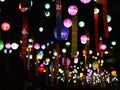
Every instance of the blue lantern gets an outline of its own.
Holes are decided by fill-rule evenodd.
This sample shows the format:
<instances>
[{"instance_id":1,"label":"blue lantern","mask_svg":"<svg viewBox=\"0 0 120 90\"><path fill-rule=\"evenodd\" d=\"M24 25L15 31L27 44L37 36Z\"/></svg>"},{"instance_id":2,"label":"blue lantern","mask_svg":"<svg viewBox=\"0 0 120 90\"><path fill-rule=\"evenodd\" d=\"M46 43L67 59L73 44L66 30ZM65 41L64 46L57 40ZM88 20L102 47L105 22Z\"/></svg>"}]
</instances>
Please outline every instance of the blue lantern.
<instances>
[{"instance_id":1,"label":"blue lantern","mask_svg":"<svg viewBox=\"0 0 120 90\"><path fill-rule=\"evenodd\" d=\"M61 37L58 36L56 26L54 29L54 37L59 41L67 40L69 33L69 29L67 28L63 25L61 25Z\"/></svg>"}]
</instances>

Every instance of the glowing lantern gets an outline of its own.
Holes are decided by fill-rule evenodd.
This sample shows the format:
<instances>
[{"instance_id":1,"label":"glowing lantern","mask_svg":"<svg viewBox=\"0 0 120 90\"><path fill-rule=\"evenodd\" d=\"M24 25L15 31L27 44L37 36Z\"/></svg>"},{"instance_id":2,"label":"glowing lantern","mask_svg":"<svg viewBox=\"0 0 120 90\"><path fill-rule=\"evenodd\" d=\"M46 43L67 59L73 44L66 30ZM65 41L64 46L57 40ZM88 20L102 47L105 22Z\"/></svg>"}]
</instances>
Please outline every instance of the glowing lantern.
<instances>
[{"instance_id":1,"label":"glowing lantern","mask_svg":"<svg viewBox=\"0 0 120 90\"><path fill-rule=\"evenodd\" d=\"M93 69L98 69L99 68L99 64L98 61L95 61L92 63Z\"/></svg>"},{"instance_id":2,"label":"glowing lantern","mask_svg":"<svg viewBox=\"0 0 120 90\"><path fill-rule=\"evenodd\" d=\"M2 30L7 31L10 29L10 24L7 22L3 22L1 26Z\"/></svg>"},{"instance_id":3,"label":"glowing lantern","mask_svg":"<svg viewBox=\"0 0 120 90\"><path fill-rule=\"evenodd\" d=\"M46 9L50 9L50 4L48 3L46 3L45 6Z\"/></svg>"},{"instance_id":4,"label":"glowing lantern","mask_svg":"<svg viewBox=\"0 0 120 90\"><path fill-rule=\"evenodd\" d=\"M63 25L61 27L61 38L57 37L57 29L55 27L54 32L54 36L58 41L67 40L69 33L69 29L67 28Z\"/></svg>"},{"instance_id":5,"label":"glowing lantern","mask_svg":"<svg viewBox=\"0 0 120 90\"><path fill-rule=\"evenodd\" d=\"M5 46L8 50L9 49L11 48L11 44L10 43L6 43Z\"/></svg>"},{"instance_id":6,"label":"glowing lantern","mask_svg":"<svg viewBox=\"0 0 120 90\"><path fill-rule=\"evenodd\" d=\"M86 4L90 2L92 0L79 0L83 3Z\"/></svg>"},{"instance_id":7,"label":"glowing lantern","mask_svg":"<svg viewBox=\"0 0 120 90\"><path fill-rule=\"evenodd\" d=\"M14 51L15 50L17 49L19 45L16 43L12 43L11 47Z\"/></svg>"},{"instance_id":8,"label":"glowing lantern","mask_svg":"<svg viewBox=\"0 0 120 90\"><path fill-rule=\"evenodd\" d=\"M20 3L19 2L19 6L18 6L20 11L23 12L25 12L29 9L27 8L22 7L22 4Z\"/></svg>"},{"instance_id":9,"label":"glowing lantern","mask_svg":"<svg viewBox=\"0 0 120 90\"><path fill-rule=\"evenodd\" d=\"M67 28L71 27L72 25L72 20L68 18L66 18L63 22L64 26Z\"/></svg>"},{"instance_id":10,"label":"glowing lantern","mask_svg":"<svg viewBox=\"0 0 120 90\"><path fill-rule=\"evenodd\" d=\"M72 5L68 7L68 13L73 16L77 14L78 10L77 6L76 5Z\"/></svg>"},{"instance_id":11,"label":"glowing lantern","mask_svg":"<svg viewBox=\"0 0 120 90\"><path fill-rule=\"evenodd\" d=\"M43 64L42 64L38 67L38 71L41 73L44 72L45 69Z\"/></svg>"},{"instance_id":12,"label":"glowing lantern","mask_svg":"<svg viewBox=\"0 0 120 90\"><path fill-rule=\"evenodd\" d=\"M111 76L116 76L117 73L116 70L112 70L111 72Z\"/></svg>"},{"instance_id":13,"label":"glowing lantern","mask_svg":"<svg viewBox=\"0 0 120 90\"><path fill-rule=\"evenodd\" d=\"M39 43L35 43L34 46L34 48L38 50L40 48L40 44Z\"/></svg>"},{"instance_id":14,"label":"glowing lantern","mask_svg":"<svg viewBox=\"0 0 120 90\"><path fill-rule=\"evenodd\" d=\"M83 35L80 37L81 41L82 44L86 44L88 39L87 36L88 35Z\"/></svg>"},{"instance_id":15,"label":"glowing lantern","mask_svg":"<svg viewBox=\"0 0 120 90\"><path fill-rule=\"evenodd\" d=\"M101 50L104 50L108 47L104 44L102 44L100 47Z\"/></svg>"},{"instance_id":16,"label":"glowing lantern","mask_svg":"<svg viewBox=\"0 0 120 90\"><path fill-rule=\"evenodd\" d=\"M0 51L4 48L4 44L2 40L0 40Z\"/></svg>"}]
</instances>

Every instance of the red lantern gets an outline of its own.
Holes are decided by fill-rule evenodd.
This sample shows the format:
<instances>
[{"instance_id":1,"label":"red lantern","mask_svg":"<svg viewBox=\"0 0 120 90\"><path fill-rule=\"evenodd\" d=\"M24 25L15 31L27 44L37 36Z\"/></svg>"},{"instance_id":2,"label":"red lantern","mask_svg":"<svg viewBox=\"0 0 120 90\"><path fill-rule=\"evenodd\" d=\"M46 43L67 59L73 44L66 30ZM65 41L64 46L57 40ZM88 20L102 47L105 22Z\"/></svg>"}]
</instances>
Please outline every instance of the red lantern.
<instances>
[{"instance_id":1,"label":"red lantern","mask_svg":"<svg viewBox=\"0 0 120 90\"><path fill-rule=\"evenodd\" d=\"M7 22L3 22L1 26L2 30L7 31L10 29L10 24Z\"/></svg>"},{"instance_id":2,"label":"red lantern","mask_svg":"<svg viewBox=\"0 0 120 90\"><path fill-rule=\"evenodd\" d=\"M38 71L41 73L43 73L45 69L43 65L41 65L38 67Z\"/></svg>"}]
</instances>

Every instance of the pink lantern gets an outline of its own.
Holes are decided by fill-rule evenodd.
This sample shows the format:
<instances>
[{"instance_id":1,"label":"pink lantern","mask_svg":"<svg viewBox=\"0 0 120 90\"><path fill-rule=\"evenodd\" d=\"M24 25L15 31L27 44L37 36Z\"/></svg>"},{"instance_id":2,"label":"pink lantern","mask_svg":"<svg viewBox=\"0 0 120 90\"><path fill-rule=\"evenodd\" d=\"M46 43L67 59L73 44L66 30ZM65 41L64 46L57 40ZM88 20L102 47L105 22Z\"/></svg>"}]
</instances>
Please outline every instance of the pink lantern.
<instances>
[{"instance_id":1,"label":"pink lantern","mask_svg":"<svg viewBox=\"0 0 120 90\"><path fill-rule=\"evenodd\" d=\"M68 28L72 26L72 20L68 18L66 18L65 20L64 18L63 25L67 28Z\"/></svg>"},{"instance_id":2,"label":"pink lantern","mask_svg":"<svg viewBox=\"0 0 120 90\"><path fill-rule=\"evenodd\" d=\"M2 30L7 31L10 29L10 24L7 22L3 22L1 26Z\"/></svg>"},{"instance_id":3,"label":"pink lantern","mask_svg":"<svg viewBox=\"0 0 120 90\"><path fill-rule=\"evenodd\" d=\"M77 14L78 10L77 6L76 5L72 5L68 7L68 13L73 16Z\"/></svg>"},{"instance_id":4,"label":"pink lantern","mask_svg":"<svg viewBox=\"0 0 120 90\"><path fill-rule=\"evenodd\" d=\"M8 50L9 49L11 48L11 44L10 43L6 43L5 46Z\"/></svg>"},{"instance_id":5,"label":"pink lantern","mask_svg":"<svg viewBox=\"0 0 120 90\"><path fill-rule=\"evenodd\" d=\"M79 0L83 3L86 4L90 2L92 0Z\"/></svg>"},{"instance_id":6,"label":"pink lantern","mask_svg":"<svg viewBox=\"0 0 120 90\"><path fill-rule=\"evenodd\" d=\"M87 38L88 40L87 35L83 35L80 37L81 41L82 44L86 44L87 42Z\"/></svg>"},{"instance_id":7,"label":"pink lantern","mask_svg":"<svg viewBox=\"0 0 120 90\"><path fill-rule=\"evenodd\" d=\"M38 50L40 48L40 44L39 43L35 43L34 46L34 48Z\"/></svg>"},{"instance_id":8,"label":"pink lantern","mask_svg":"<svg viewBox=\"0 0 120 90\"><path fill-rule=\"evenodd\" d=\"M104 50L108 47L104 44L102 44L100 47L101 50Z\"/></svg>"}]
</instances>

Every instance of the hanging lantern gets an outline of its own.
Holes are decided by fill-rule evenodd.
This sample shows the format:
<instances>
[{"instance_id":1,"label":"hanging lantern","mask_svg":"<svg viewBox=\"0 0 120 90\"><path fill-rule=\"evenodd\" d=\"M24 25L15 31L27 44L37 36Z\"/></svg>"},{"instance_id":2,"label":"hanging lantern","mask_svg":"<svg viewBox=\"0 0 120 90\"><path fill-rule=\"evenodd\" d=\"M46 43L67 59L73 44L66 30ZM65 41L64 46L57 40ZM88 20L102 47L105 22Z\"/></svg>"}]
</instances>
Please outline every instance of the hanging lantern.
<instances>
[{"instance_id":1,"label":"hanging lantern","mask_svg":"<svg viewBox=\"0 0 120 90\"><path fill-rule=\"evenodd\" d=\"M67 40L69 33L69 29L67 28L63 25L61 25L61 37L57 37L57 31L55 26L54 31L54 36L58 41Z\"/></svg>"},{"instance_id":2,"label":"hanging lantern","mask_svg":"<svg viewBox=\"0 0 120 90\"><path fill-rule=\"evenodd\" d=\"M10 24L7 22L3 22L1 26L2 30L4 31L8 31L10 28Z\"/></svg>"},{"instance_id":3,"label":"hanging lantern","mask_svg":"<svg viewBox=\"0 0 120 90\"><path fill-rule=\"evenodd\" d=\"M87 42L87 38L88 40L87 35L83 35L80 37L81 41L82 44L86 44Z\"/></svg>"},{"instance_id":4,"label":"hanging lantern","mask_svg":"<svg viewBox=\"0 0 120 90\"><path fill-rule=\"evenodd\" d=\"M4 48L4 44L2 40L0 40L0 51Z\"/></svg>"},{"instance_id":5,"label":"hanging lantern","mask_svg":"<svg viewBox=\"0 0 120 90\"><path fill-rule=\"evenodd\" d=\"M72 20L68 18L64 19L63 23L66 28L68 28L72 26Z\"/></svg>"},{"instance_id":6,"label":"hanging lantern","mask_svg":"<svg viewBox=\"0 0 120 90\"><path fill-rule=\"evenodd\" d=\"M41 73L43 73L45 69L43 64L42 64L38 67L38 71Z\"/></svg>"},{"instance_id":7,"label":"hanging lantern","mask_svg":"<svg viewBox=\"0 0 120 90\"><path fill-rule=\"evenodd\" d=\"M19 7L18 5L20 11L23 12L24 12L28 11L28 8L21 7L23 6L21 5L23 4L19 3Z\"/></svg>"},{"instance_id":8,"label":"hanging lantern","mask_svg":"<svg viewBox=\"0 0 120 90\"><path fill-rule=\"evenodd\" d=\"M82 3L87 4L92 0L80 0Z\"/></svg>"},{"instance_id":9,"label":"hanging lantern","mask_svg":"<svg viewBox=\"0 0 120 90\"><path fill-rule=\"evenodd\" d=\"M111 72L111 76L116 76L117 74L116 70L112 70Z\"/></svg>"},{"instance_id":10,"label":"hanging lantern","mask_svg":"<svg viewBox=\"0 0 120 90\"><path fill-rule=\"evenodd\" d=\"M76 15L78 11L78 7L76 5L72 5L68 7L68 13L72 16Z\"/></svg>"}]
</instances>

